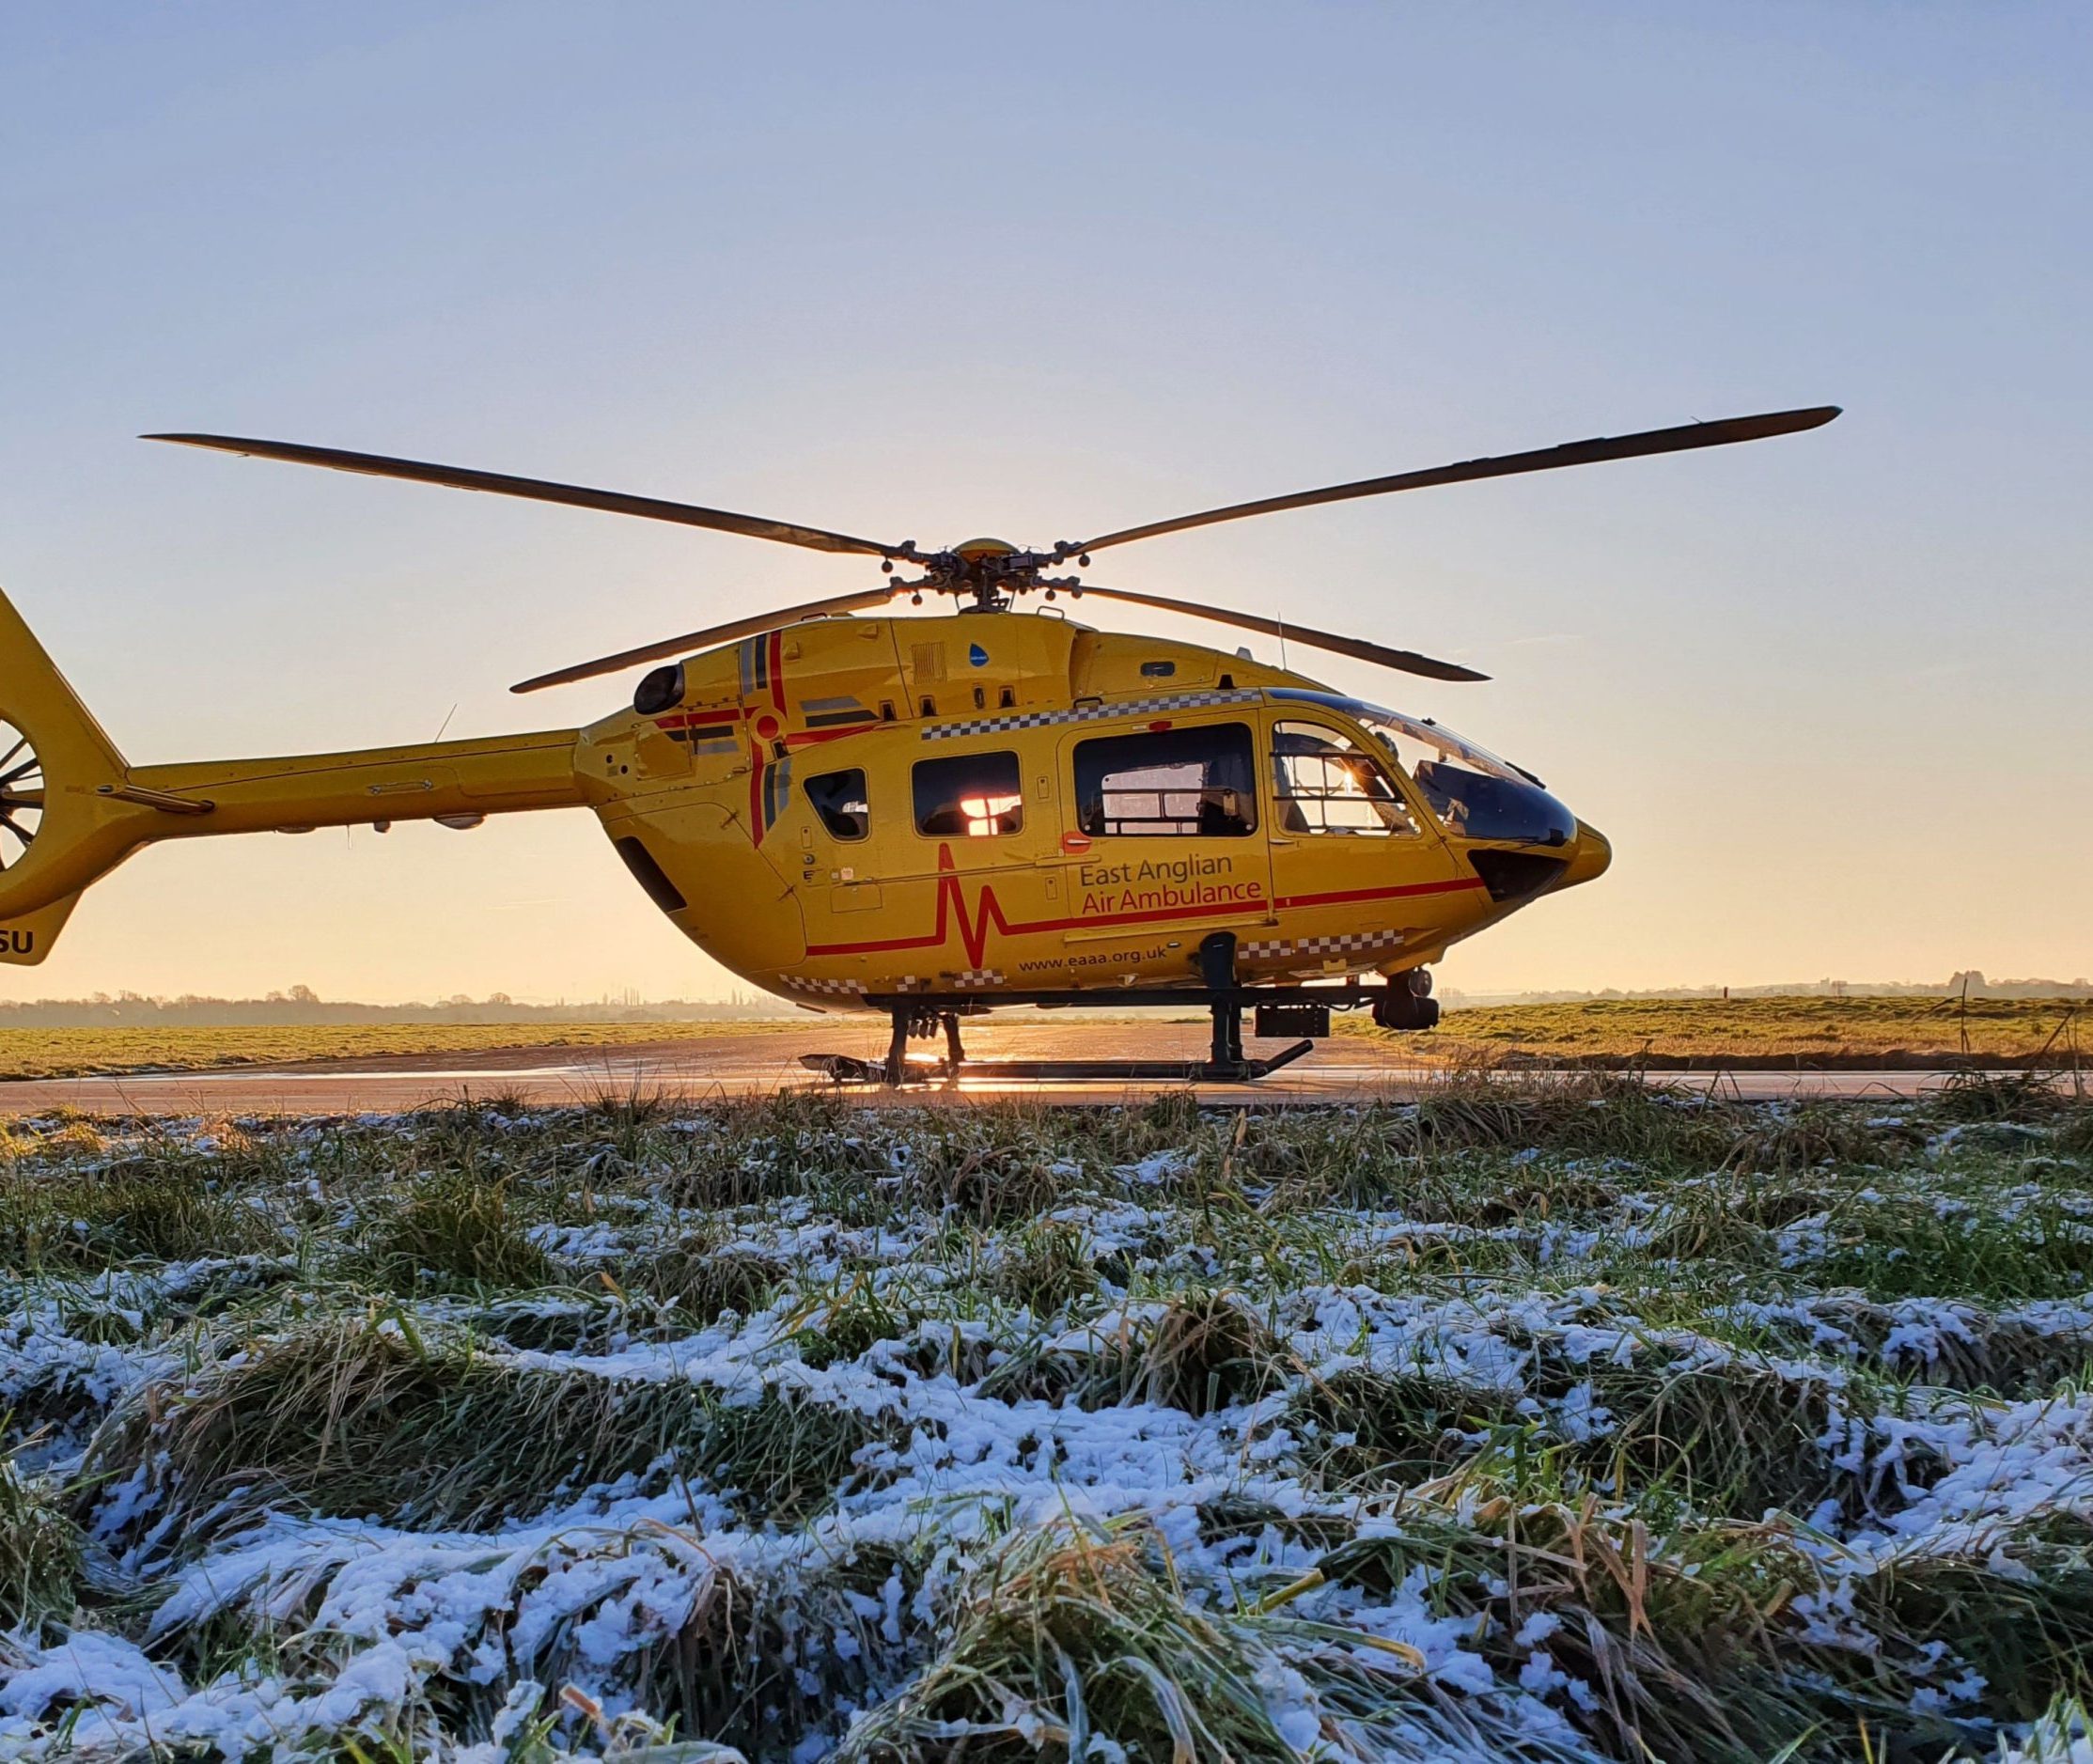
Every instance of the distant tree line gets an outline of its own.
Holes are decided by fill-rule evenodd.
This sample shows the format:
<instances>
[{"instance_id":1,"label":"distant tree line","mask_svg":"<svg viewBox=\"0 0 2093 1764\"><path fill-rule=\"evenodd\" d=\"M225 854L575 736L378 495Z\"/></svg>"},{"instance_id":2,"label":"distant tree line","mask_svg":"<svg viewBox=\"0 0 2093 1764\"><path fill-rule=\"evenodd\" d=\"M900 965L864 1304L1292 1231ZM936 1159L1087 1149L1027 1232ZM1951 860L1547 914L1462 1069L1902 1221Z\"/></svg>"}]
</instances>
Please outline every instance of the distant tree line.
<instances>
[{"instance_id":1,"label":"distant tree line","mask_svg":"<svg viewBox=\"0 0 2093 1764\"><path fill-rule=\"evenodd\" d=\"M1503 1005L1569 1004L1594 1001L1793 997L1960 997L2001 999L2030 998L2093 998L2093 981L2083 976L2070 982L2041 978L1990 981L1980 970L1958 971L1945 982L1861 982L1827 978L1817 981L1727 987L1718 985L1633 990L1570 991L1478 993L1443 988L1440 996L1448 1008Z\"/></svg>"},{"instance_id":2,"label":"distant tree line","mask_svg":"<svg viewBox=\"0 0 2093 1764\"><path fill-rule=\"evenodd\" d=\"M229 999L186 994L169 998L131 992L0 1004L0 1026L34 1027L297 1025L385 1022L420 1023L499 1023L628 1022L775 1019L794 1016L794 1007L763 993L735 993L726 1000L641 1000L630 993L612 1000L524 1004L501 991L476 1001L461 994L426 1003L375 1004L322 999L310 987L297 985L258 999Z\"/></svg>"}]
</instances>

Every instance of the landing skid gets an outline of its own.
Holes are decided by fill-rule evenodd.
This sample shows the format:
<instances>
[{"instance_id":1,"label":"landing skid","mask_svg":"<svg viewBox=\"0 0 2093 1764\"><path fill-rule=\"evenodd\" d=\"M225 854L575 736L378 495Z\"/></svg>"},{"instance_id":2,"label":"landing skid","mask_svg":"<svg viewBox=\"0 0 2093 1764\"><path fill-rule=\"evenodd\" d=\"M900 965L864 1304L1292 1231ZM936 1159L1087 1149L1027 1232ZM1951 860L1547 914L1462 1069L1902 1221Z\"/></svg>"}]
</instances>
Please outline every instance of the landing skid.
<instances>
[{"instance_id":1,"label":"landing skid","mask_svg":"<svg viewBox=\"0 0 2093 1764\"><path fill-rule=\"evenodd\" d=\"M914 1084L950 1083L961 1077L988 1081L1109 1081L1185 1084L1251 1082L1264 1077L1312 1052L1315 1042L1304 1038L1268 1057L1245 1057L1233 1060L1144 1060L1101 1061L961 1059L957 1065L945 1058L903 1062L902 1074L892 1087ZM841 1084L880 1085L887 1084L887 1061L837 1054L806 1054L799 1063Z\"/></svg>"},{"instance_id":2,"label":"landing skid","mask_svg":"<svg viewBox=\"0 0 2093 1764\"><path fill-rule=\"evenodd\" d=\"M1211 1038L1208 1058L1166 1060L968 1060L961 1041L960 1017L983 1011L992 1001L909 994L867 996L867 1003L887 1010L893 1026L887 1056L882 1060L838 1054L804 1054L800 1064L843 1084L879 1084L893 1089L915 1083L955 1083L962 1077L987 1080L1198 1083L1245 1083L1263 1078L1313 1051L1315 1036L1328 1034L1328 1010L1367 1005L1374 995L1356 986L1317 989L1244 987L1235 977L1235 937L1218 932L1204 941L1197 955L1202 986L1152 989L1116 996L1108 991L999 991L992 1003L1092 1007L1104 1004L1177 1007L1196 1003L1211 1011ZM1311 1038L1298 1040L1267 1057L1251 1057L1242 1049L1242 1011L1256 1006L1267 1035L1308 1030ZM911 1062L906 1049L910 1038L929 1038L942 1032L946 1045L944 1058Z\"/></svg>"}]
</instances>

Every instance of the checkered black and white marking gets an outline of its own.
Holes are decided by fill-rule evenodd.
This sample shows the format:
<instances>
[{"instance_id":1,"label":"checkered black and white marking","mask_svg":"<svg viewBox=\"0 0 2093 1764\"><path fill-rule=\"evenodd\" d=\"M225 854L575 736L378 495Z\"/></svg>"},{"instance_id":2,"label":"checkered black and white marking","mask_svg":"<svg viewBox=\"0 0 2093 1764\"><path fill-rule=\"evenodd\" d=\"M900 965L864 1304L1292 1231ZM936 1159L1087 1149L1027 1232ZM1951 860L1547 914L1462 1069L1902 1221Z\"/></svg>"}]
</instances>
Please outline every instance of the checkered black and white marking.
<instances>
[{"instance_id":1,"label":"checkered black and white marking","mask_svg":"<svg viewBox=\"0 0 2093 1764\"><path fill-rule=\"evenodd\" d=\"M1319 956L1345 954L1397 945L1403 942L1403 933L1395 929L1310 937L1303 939L1247 942L1241 945L1240 953L1247 960L1263 960L1294 956Z\"/></svg>"},{"instance_id":2,"label":"checkered black and white marking","mask_svg":"<svg viewBox=\"0 0 2093 1764\"><path fill-rule=\"evenodd\" d=\"M928 742L1058 725L1078 724L1166 711L1260 702L1262 694L1254 690L1216 690L1112 703L1104 703L974 719L925 727L920 738Z\"/></svg>"},{"instance_id":3,"label":"checkered black and white marking","mask_svg":"<svg viewBox=\"0 0 2093 1764\"><path fill-rule=\"evenodd\" d=\"M847 978L835 979L825 978L786 977L781 980L782 986L788 990L817 994L838 995L862 995L868 990L863 981Z\"/></svg>"},{"instance_id":4,"label":"checkered black and white marking","mask_svg":"<svg viewBox=\"0 0 2093 1764\"><path fill-rule=\"evenodd\" d=\"M961 988L993 986L1004 984L1007 976L1002 971L990 969L961 970L953 976L954 983Z\"/></svg>"}]
</instances>

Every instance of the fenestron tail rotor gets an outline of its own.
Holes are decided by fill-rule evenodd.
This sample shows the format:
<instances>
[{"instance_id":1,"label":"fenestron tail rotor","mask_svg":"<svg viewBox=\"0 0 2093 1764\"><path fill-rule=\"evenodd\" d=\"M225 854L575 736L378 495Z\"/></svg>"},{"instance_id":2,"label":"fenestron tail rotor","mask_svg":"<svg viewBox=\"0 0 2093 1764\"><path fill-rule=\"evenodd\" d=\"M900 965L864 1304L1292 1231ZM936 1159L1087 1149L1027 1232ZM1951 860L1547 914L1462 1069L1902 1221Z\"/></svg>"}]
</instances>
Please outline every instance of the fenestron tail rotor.
<instances>
[{"instance_id":1,"label":"fenestron tail rotor","mask_svg":"<svg viewBox=\"0 0 2093 1764\"><path fill-rule=\"evenodd\" d=\"M0 871L20 861L35 839L43 817L45 795L42 764L27 736L11 724L0 719Z\"/></svg>"}]
</instances>

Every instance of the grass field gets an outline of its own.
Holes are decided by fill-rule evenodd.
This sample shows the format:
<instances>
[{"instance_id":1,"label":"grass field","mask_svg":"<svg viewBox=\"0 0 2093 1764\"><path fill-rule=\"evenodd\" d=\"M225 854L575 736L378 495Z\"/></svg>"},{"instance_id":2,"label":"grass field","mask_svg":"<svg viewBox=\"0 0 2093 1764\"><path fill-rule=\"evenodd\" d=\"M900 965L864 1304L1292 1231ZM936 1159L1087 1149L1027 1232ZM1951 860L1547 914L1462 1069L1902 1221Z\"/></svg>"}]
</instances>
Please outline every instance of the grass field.
<instances>
[{"instance_id":1,"label":"grass field","mask_svg":"<svg viewBox=\"0 0 2093 1764\"><path fill-rule=\"evenodd\" d=\"M1534 1063L1720 1067L1817 1066L1929 1069L1964 1063L1997 1064L2041 1058L2069 1069L2075 1058L2093 1070L2093 1010L2085 1000L1931 999L1901 997L1775 997L1734 1000L1605 1000L1559 1005L1492 1007L1447 1011L1434 1035L1397 1037L1354 1018L1342 1020L1347 1032L1399 1040L1405 1048L1429 1060L1528 1060Z\"/></svg>"},{"instance_id":2,"label":"grass field","mask_svg":"<svg viewBox=\"0 0 2093 1764\"><path fill-rule=\"evenodd\" d=\"M523 1047L591 1048L800 1028L788 1020L551 1024L374 1024L163 1028L0 1028L0 1080L47 1078L159 1069L196 1069L237 1065L475 1053Z\"/></svg>"},{"instance_id":3,"label":"grass field","mask_svg":"<svg viewBox=\"0 0 2093 1764\"><path fill-rule=\"evenodd\" d=\"M1369 1759L1610 1763L2070 1758L2093 1656L2093 1109L2018 1081L1962 1081L1920 1104L1749 1106L1595 1075L1540 1083L1454 1078L1413 1106L1204 1115L1182 1095L1139 1109L867 1112L807 1095L705 1110L638 1096L540 1114L506 1101L346 1122L28 1120L0 1141L0 1755L12 1758L718 1759L866 1764L1282 1764Z\"/></svg>"},{"instance_id":4,"label":"grass field","mask_svg":"<svg viewBox=\"0 0 2093 1764\"><path fill-rule=\"evenodd\" d=\"M1397 1041L1407 1054L1428 1063L1639 1064L1658 1067L1879 1066L1912 1069L2023 1062L2040 1056L2068 1070L2075 1058L2093 1070L2093 1010L2074 1000L1971 1000L1965 1011L1955 1000L1795 997L1734 1001L1596 1001L1569 1005L1488 1007L1449 1012L1435 1034L1396 1036L1351 1016L1337 1018L1340 1032ZM166 1029L115 1028L0 1029L0 1081L336 1059L370 1059L531 1047L607 1048L729 1034L806 1032L810 1025L788 1020L538 1025L388 1024Z\"/></svg>"}]
</instances>

